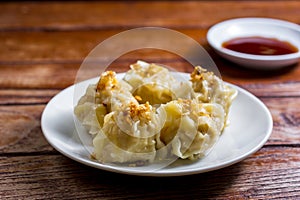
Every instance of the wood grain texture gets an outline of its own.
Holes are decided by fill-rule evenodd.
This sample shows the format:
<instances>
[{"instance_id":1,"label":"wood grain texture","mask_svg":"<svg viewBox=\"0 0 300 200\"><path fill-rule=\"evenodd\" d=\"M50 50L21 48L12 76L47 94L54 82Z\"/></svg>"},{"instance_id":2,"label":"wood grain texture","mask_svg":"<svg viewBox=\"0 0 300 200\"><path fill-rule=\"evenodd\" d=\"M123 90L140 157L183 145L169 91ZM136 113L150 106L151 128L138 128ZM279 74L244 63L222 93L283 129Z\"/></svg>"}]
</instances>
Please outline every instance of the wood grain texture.
<instances>
[{"instance_id":1,"label":"wood grain texture","mask_svg":"<svg viewBox=\"0 0 300 200\"><path fill-rule=\"evenodd\" d=\"M0 89L0 105L4 106L15 105L31 105L44 104L48 103L51 98L56 94L62 90L48 89L49 90L34 89Z\"/></svg>"},{"instance_id":2,"label":"wood grain texture","mask_svg":"<svg viewBox=\"0 0 300 200\"><path fill-rule=\"evenodd\" d=\"M140 199L163 199L167 198L174 199L257 199L288 198L295 199L299 198L300 180L300 165L299 148L278 148L264 148L240 163L229 167L212 172L202 174L180 177L161 178L141 177L136 177L111 173L96 169L91 168L75 162L61 155L51 155L21 156L10 157L0 156L0 171L1 177L0 182L1 186L0 191L0 196L6 199L24 199L28 198L37 199L46 197L50 199L54 198L61 199Z\"/></svg>"},{"instance_id":3,"label":"wood grain texture","mask_svg":"<svg viewBox=\"0 0 300 200\"><path fill-rule=\"evenodd\" d=\"M31 153L49 151L53 151L53 149L46 140L43 135L41 129L40 121L42 112L45 106L44 105L24 106L14 106L0 106L0 112L2 117L0 118L1 124L0 138L5 136L3 134L8 134L10 138L15 139L7 144L0 147L0 153ZM20 136L13 137L13 135L19 133Z\"/></svg>"},{"instance_id":4,"label":"wood grain texture","mask_svg":"<svg viewBox=\"0 0 300 200\"><path fill-rule=\"evenodd\" d=\"M299 110L300 88L300 63L280 70L272 71L261 71L245 69L221 58L211 49L205 38L208 28L219 21L239 17L269 17L281 19L300 24L300 1L291 0L259 1L231 1L219 0L203 1L88 1L17 1L0 3L0 199L209 199L300 199L300 114ZM164 178L138 177L111 173L88 167L63 156L45 141L41 128L41 115L48 101L57 93L76 82L79 68L81 80L99 75L107 58L102 56L93 68L81 71L81 63L90 51L107 38L128 29L144 26L158 26L171 28L185 34L200 43L214 60L219 69L224 80L247 89L262 100L271 111L274 123L272 135L264 146L257 152L240 163L216 171L189 176ZM111 64L109 69L119 72L127 70L129 65L139 59L171 66L180 72L191 72L193 68L185 60L174 54L168 52L150 49L144 49L125 54Z\"/></svg>"},{"instance_id":5,"label":"wood grain texture","mask_svg":"<svg viewBox=\"0 0 300 200\"><path fill-rule=\"evenodd\" d=\"M107 31L88 31L56 32L0 32L0 41L3 45L0 49L0 88L46 88L61 89L73 84L75 79L76 74L82 62L92 49L109 37L122 31L122 29ZM179 31L194 39L202 45L212 57L219 69L224 80L240 85L259 95L279 96L299 96L300 68L300 64L274 71L264 71L244 69L232 63L221 58L209 47L205 38L206 30L200 29L179 29ZM111 69L121 72L128 69L129 64L136 62L138 60L160 63L171 66L179 71L188 72L192 71L190 65L179 56L169 52L158 50L144 49L127 53L119 58L111 65ZM99 62L94 70L87 71L86 78L98 76L103 65L102 63L108 58L99 56ZM17 72L22 71L22 73Z\"/></svg>"},{"instance_id":6,"label":"wood grain texture","mask_svg":"<svg viewBox=\"0 0 300 200\"><path fill-rule=\"evenodd\" d=\"M281 144L285 143L284 140L289 143L299 144L300 138L300 113L298 107L299 98L262 98L262 100L266 105L270 111L272 115L273 121L273 132L271 136L268 144Z\"/></svg>"},{"instance_id":7,"label":"wood grain texture","mask_svg":"<svg viewBox=\"0 0 300 200\"><path fill-rule=\"evenodd\" d=\"M40 3L28 2L24 2L17 5L13 3L1 3L0 26L3 30L63 30L86 29L112 29L118 27L161 26L175 28L180 27L207 28L213 24L226 19L238 17L274 17L289 20L296 23L300 23L299 6L299 1L272 1L271 5L269 1L241 1L178 1L170 3L166 1L140 2L127 1L123 2L114 2L113 4L109 2L91 2L87 4L83 2L44 2Z\"/></svg>"},{"instance_id":8,"label":"wood grain texture","mask_svg":"<svg viewBox=\"0 0 300 200\"><path fill-rule=\"evenodd\" d=\"M22 32L16 31L0 32L0 43L3 45L0 49L0 63L6 64L39 63L53 63L82 62L89 52L102 42L110 37L127 30L120 28L113 30L92 31L88 30L84 31L65 31L43 32ZM205 40L207 29L175 29L178 31L194 39L202 45L207 45L206 38ZM176 55L168 54L161 55L161 51L137 51L135 55L139 59L150 57L150 59L175 59ZM99 59L107 59L103 56L99 55ZM145 38L145 44L149 39ZM12 57L7 55L15 55Z\"/></svg>"}]
</instances>

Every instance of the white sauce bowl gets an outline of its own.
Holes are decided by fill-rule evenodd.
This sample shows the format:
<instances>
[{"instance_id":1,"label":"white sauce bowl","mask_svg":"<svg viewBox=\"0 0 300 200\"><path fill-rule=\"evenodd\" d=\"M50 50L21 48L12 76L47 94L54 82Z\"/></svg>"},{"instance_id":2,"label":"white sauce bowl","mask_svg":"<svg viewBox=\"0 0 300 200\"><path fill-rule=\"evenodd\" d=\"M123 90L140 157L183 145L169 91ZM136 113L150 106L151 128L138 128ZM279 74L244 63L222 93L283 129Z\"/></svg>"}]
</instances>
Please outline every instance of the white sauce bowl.
<instances>
[{"instance_id":1,"label":"white sauce bowl","mask_svg":"<svg viewBox=\"0 0 300 200\"><path fill-rule=\"evenodd\" d=\"M213 26L209 30L207 34L207 40L210 45L218 54L227 59L242 66L250 68L263 69L275 69L280 68L294 64L298 62L300 57L300 26L296 24L281 20L276 19L264 18L239 18L224 21ZM221 46L223 43L231 39L239 37L251 37L255 36L271 38L275 38L280 40L289 42L298 49L298 52L289 54L281 55L256 55L238 52L227 49Z\"/></svg>"}]
</instances>

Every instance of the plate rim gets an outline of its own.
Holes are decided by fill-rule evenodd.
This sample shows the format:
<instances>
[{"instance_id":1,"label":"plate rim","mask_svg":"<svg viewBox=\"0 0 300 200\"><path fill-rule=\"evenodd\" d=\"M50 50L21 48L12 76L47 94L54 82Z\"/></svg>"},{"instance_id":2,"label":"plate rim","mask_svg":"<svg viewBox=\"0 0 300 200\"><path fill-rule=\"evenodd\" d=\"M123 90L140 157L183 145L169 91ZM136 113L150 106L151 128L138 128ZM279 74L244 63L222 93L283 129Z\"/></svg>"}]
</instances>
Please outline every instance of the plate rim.
<instances>
[{"instance_id":1,"label":"plate rim","mask_svg":"<svg viewBox=\"0 0 300 200\"><path fill-rule=\"evenodd\" d=\"M149 172L149 171L141 172L143 171L125 170L120 169L120 166L116 167L91 160L92 159L88 160L81 157L77 157L73 154L65 151L58 145L51 140L49 133L45 128L46 127L45 122L47 115L48 110L51 104L58 98L62 95L70 90L74 89L77 84L90 83L94 80L96 80L100 77L95 77L74 84L62 90L52 97L45 107L42 113L41 120L41 126L42 132L47 141L52 147L63 155L71 159L80 163L94 168L117 173L122 174L142 176L165 177L178 176L182 176L203 173L216 170L227 167L231 165L235 164L243 160L258 151L268 140L272 133L273 127L273 121L271 113L265 104L253 94L241 87L224 81L223 82L233 87L238 90L238 96L242 92L253 101L253 100L260 105L264 112L268 117L267 119L269 123L267 130L263 138L256 146L246 153L242 154L239 156L226 161L221 162L213 167L207 168L200 170L196 168L190 169L182 170L178 172L168 171L163 169ZM189 75L189 73L179 72L171 72L174 73L179 73L185 75ZM72 101L73 103L74 96L74 92L73 90ZM116 73L121 75L126 73ZM74 122L74 115L72 112L73 120ZM75 105L71 104L72 108Z\"/></svg>"}]
</instances>

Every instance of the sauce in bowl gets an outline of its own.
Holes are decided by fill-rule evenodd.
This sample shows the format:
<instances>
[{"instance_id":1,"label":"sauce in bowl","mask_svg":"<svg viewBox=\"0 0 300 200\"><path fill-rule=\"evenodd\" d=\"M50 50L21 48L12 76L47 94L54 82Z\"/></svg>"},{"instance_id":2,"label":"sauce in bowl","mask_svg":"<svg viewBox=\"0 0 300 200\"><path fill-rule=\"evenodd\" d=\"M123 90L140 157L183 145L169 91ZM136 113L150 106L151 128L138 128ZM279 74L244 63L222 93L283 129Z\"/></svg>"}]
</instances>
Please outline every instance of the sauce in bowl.
<instances>
[{"instance_id":1,"label":"sauce in bowl","mask_svg":"<svg viewBox=\"0 0 300 200\"><path fill-rule=\"evenodd\" d=\"M257 36L252 36L250 37L240 37L229 40L223 43L222 44L222 48L223 47L230 50L242 53L244 53L256 55L284 55L293 53L297 53L299 51L297 47L286 41L282 41L275 38L269 38Z\"/></svg>"}]
</instances>

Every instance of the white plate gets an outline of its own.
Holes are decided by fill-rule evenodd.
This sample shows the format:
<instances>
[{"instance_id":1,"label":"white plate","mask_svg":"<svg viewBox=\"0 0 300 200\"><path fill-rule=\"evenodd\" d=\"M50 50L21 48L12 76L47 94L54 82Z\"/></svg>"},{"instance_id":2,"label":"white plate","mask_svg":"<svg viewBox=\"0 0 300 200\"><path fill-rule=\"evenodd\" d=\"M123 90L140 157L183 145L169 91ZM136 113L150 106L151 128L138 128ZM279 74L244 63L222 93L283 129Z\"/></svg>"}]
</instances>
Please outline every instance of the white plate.
<instances>
[{"instance_id":1,"label":"white plate","mask_svg":"<svg viewBox=\"0 0 300 200\"><path fill-rule=\"evenodd\" d=\"M238 162L244 159L258 150L262 147L269 137L272 131L273 124L271 114L264 104L252 94L239 87L233 85L238 91L238 95L231 107L229 116L230 124L225 130L211 152L204 158L193 162L186 160L177 160L172 164L164 168L156 170L157 166L150 165L146 167L130 167L114 165L102 164L90 159L90 153L88 149L93 148L84 146L79 137L75 127L73 111L73 104L74 90L80 88L83 92L88 85L97 82L99 78L94 78L69 87L63 90L50 100L43 112L41 122L41 126L45 137L52 146L64 155L83 164L104 170L121 173L148 176L176 176L193 174L206 172L222 168ZM190 74L179 73L187 78ZM118 74L120 78L124 74Z\"/></svg>"},{"instance_id":2,"label":"white plate","mask_svg":"<svg viewBox=\"0 0 300 200\"><path fill-rule=\"evenodd\" d=\"M294 64L298 62L300 58L300 26L296 24L281 20L266 18L238 18L236 19L226 20L215 25L210 28L207 34L207 38L208 42L216 52L225 58L240 65L245 66L249 68L264 69L275 69L280 68ZM243 53L241 53L224 48L222 45L224 42L234 38L241 37L249 37L251 36L258 36L272 38L276 38L280 40L287 41L294 45L298 48L298 52L290 54L282 55L254 55Z\"/></svg>"}]
</instances>

